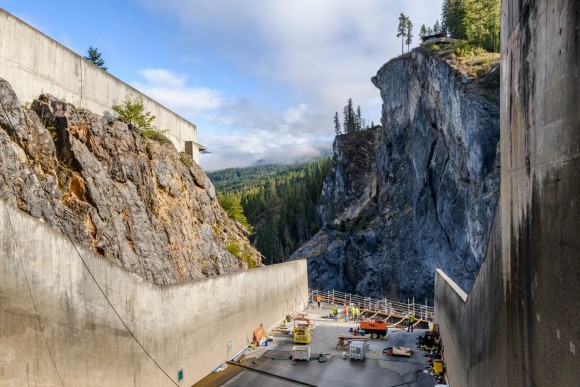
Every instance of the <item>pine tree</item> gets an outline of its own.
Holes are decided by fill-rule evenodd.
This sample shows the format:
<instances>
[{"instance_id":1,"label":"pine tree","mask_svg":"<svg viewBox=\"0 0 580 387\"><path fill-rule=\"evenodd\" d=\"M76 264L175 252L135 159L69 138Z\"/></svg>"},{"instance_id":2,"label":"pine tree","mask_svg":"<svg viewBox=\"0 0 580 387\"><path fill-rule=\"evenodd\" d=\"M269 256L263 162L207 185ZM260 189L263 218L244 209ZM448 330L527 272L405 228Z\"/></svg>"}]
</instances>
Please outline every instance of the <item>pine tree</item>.
<instances>
[{"instance_id":1,"label":"pine tree","mask_svg":"<svg viewBox=\"0 0 580 387\"><path fill-rule=\"evenodd\" d=\"M409 53L409 46L411 45L413 37L412 31L413 25L410 19L411 18L407 18L406 25L406 38L405 42L407 46Z\"/></svg>"},{"instance_id":2,"label":"pine tree","mask_svg":"<svg viewBox=\"0 0 580 387\"><path fill-rule=\"evenodd\" d=\"M441 26L439 22L439 20L436 20L435 24L433 28L433 32L436 34L439 34L437 33L441 32Z\"/></svg>"},{"instance_id":3,"label":"pine tree","mask_svg":"<svg viewBox=\"0 0 580 387\"><path fill-rule=\"evenodd\" d=\"M233 193L221 194L223 193L218 193L218 200L221 207L225 210L229 217L237 221L245 227L250 235L253 231L253 228L251 224L249 224L244 212L241 202L240 196Z\"/></svg>"},{"instance_id":4,"label":"pine tree","mask_svg":"<svg viewBox=\"0 0 580 387\"><path fill-rule=\"evenodd\" d=\"M427 30L427 34L428 36L433 35L433 31L431 27L428 27Z\"/></svg>"},{"instance_id":5,"label":"pine tree","mask_svg":"<svg viewBox=\"0 0 580 387\"><path fill-rule=\"evenodd\" d=\"M442 8L442 20L444 28L453 38L460 39L467 39L467 28L466 23L468 0L444 0Z\"/></svg>"},{"instance_id":6,"label":"pine tree","mask_svg":"<svg viewBox=\"0 0 580 387\"><path fill-rule=\"evenodd\" d=\"M347 106L345 105L343 109L343 123L344 133L348 133L350 132L349 121L350 123L349 111Z\"/></svg>"},{"instance_id":7,"label":"pine tree","mask_svg":"<svg viewBox=\"0 0 580 387\"><path fill-rule=\"evenodd\" d=\"M363 121L361 109L360 105L358 105L357 108L355 123L356 130L360 131L363 130Z\"/></svg>"},{"instance_id":8,"label":"pine tree","mask_svg":"<svg viewBox=\"0 0 580 387\"><path fill-rule=\"evenodd\" d=\"M499 52L500 24L500 17L501 9L500 0L482 0L478 1L470 0L444 0L442 8L442 25L441 30L452 37L459 39L467 39L473 43L482 47L490 51Z\"/></svg>"},{"instance_id":9,"label":"pine tree","mask_svg":"<svg viewBox=\"0 0 580 387\"><path fill-rule=\"evenodd\" d=\"M335 112L334 121L335 129L335 133L337 136L341 134L341 129L339 119L338 112Z\"/></svg>"},{"instance_id":10,"label":"pine tree","mask_svg":"<svg viewBox=\"0 0 580 387\"><path fill-rule=\"evenodd\" d=\"M422 24L421 28L420 29L420 37L423 37L427 35L427 29L425 25L426 24Z\"/></svg>"},{"instance_id":11,"label":"pine tree","mask_svg":"<svg viewBox=\"0 0 580 387\"><path fill-rule=\"evenodd\" d=\"M105 62L101 57L101 53L98 52L98 48L93 48L91 45L87 51L88 52L88 56L84 56L85 59L90 62L94 64L104 70L107 71L107 67L104 66Z\"/></svg>"},{"instance_id":12,"label":"pine tree","mask_svg":"<svg viewBox=\"0 0 580 387\"><path fill-rule=\"evenodd\" d=\"M343 110L344 116L344 122L343 124L344 132L347 133L353 132L357 130L356 123L356 116L353 107L352 97L351 99L350 97L346 105Z\"/></svg>"},{"instance_id":13,"label":"pine tree","mask_svg":"<svg viewBox=\"0 0 580 387\"><path fill-rule=\"evenodd\" d=\"M399 21L397 37L401 37L402 47L402 55L404 52L404 45L405 39L407 32L407 23L408 17L402 13L401 13L399 17Z\"/></svg>"}]
</instances>

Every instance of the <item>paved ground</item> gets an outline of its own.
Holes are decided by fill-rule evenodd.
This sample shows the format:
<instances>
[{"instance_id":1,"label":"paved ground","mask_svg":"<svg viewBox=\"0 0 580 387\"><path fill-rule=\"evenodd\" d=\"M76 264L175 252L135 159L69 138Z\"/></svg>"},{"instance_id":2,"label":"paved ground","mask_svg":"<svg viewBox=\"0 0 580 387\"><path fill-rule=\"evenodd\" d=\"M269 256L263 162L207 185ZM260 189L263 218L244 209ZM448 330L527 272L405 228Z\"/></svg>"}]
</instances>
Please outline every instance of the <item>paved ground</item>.
<instances>
[{"instance_id":1,"label":"paved ground","mask_svg":"<svg viewBox=\"0 0 580 387\"><path fill-rule=\"evenodd\" d=\"M320 317L330 310L324 306L322 310L312 309L305 310L312 322L311 361L296 361L295 365L290 358L294 344L292 335L288 334L275 335L274 341L255 350L248 350L239 365L230 365L222 372L211 374L195 385L196 387L215 386L261 386L281 387L302 385L311 386L392 386L431 387L435 385L431 376L423 372L428 364L422 353L416 349L416 336L423 334L425 330L416 330L412 333L396 329L390 331L388 339L368 340L369 350L365 361L350 359L348 349L335 349L340 334L349 334L349 328L356 326L352 323L336 321ZM409 347L416 352L411 358L388 356L383 353L383 349L393 346ZM324 353L325 362L320 362L315 358ZM346 350L346 360L342 355Z\"/></svg>"}]
</instances>

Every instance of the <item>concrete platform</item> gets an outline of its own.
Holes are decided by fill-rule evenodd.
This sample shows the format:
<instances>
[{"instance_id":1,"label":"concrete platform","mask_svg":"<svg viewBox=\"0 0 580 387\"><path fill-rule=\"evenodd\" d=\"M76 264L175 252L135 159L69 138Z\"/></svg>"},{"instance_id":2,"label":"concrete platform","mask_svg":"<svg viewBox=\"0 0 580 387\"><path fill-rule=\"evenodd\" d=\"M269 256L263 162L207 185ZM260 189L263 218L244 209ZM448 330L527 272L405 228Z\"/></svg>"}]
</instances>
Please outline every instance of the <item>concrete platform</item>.
<instances>
[{"instance_id":1,"label":"concrete platform","mask_svg":"<svg viewBox=\"0 0 580 387\"><path fill-rule=\"evenodd\" d=\"M224 371L211 374L195 385L196 387L215 386L295 386L299 385L314 386L392 386L400 385L422 387L435 385L431 376L423 372L428 364L422 352L416 349L416 337L425 333L422 329L411 333L398 329L391 330L387 339L372 340L367 334L369 348L366 354L366 360L349 359L349 349L335 349L339 335L349 334L349 327L355 327L354 323L321 318L331 310L327 306L320 309L306 309L313 326L310 347L311 361L298 360L293 364L291 357L292 348L296 345L291 334L276 334L273 341L269 345L246 351L239 365L229 364ZM392 346L410 347L415 352L411 358L384 355L382 350ZM318 357L321 353L326 361L319 362ZM346 360L342 355L346 351Z\"/></svg>"}]
</instances>

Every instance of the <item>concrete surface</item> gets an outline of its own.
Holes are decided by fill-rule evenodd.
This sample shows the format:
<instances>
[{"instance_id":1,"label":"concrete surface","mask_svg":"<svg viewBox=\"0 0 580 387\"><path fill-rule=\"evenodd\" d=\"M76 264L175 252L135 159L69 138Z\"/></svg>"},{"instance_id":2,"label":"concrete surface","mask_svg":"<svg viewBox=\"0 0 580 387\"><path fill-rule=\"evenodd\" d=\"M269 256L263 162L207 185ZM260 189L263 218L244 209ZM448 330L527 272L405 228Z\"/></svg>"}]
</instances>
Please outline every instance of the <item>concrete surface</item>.
<instances>
[{"instance_id":1,"label":"concrete surface","mask_svg":"<svg viewBox=\"0 0 580 387\"><path fill-rule=\"evenodd\" d=\"M184 379L179 385L192 385L227 359L245 348L253 330L262 324L267 329L281 321L287 313L303 309L308 296L306 262L300 261L254 269L174 286L158 287L78 246L79 255L68 239L47 226L0 201L0 386L40 385L45 386L162 386L177 385L178 370L183 369Z\"/></svg>"},{"instance_id":2,"label":"concrete surface","mask_svg":"<svg viewBox=\"0 0 580 387\"><path fill-rule=\"evenodd\" d=\"M313 324L310 361L297 361L294 365L290 359L292 348L294 346L292 334L276 334L273 341L267 347L263 346L256 349L247 351L241 363L245 368L230 364L225 371L209 375L197 384L196 387L223 386L247 387L254 386L294 386L299 385L322 386L391 386L402 385L420 387L432 386L435 384L431 376L423 372L428 364L422 352L416 349L416 338L425 333L424 329L409 333L396 329L391 331L387 340L372 340L368 334L369 350L365 361L351 360L348 355L348 349L335 349L340 334L349 334L349 327L355 327L353 323L320 318L331 310L327 304L320 311L310 306L306 311ZM382 353L383 349L395 345L409 347L416 351L412 358L389 356ZM327 354L328 361L320 362L312 358L321 354ZM342 358L343 350L347 352L347 359Z\"/></svg>"},{"instance_id":3,"label":"concrete surface","mask_svg":"<svg viewBox=\"0 0 580 387\"><path fill-rule=\"evenodd\" d=\"M85 108L97 114L113 113L112 106L123 102L127 94L143 97L145 110L150 112L156 117L155 124L160 130L168 130L167 135L179 151L185 151L186 141L191 141L192 157L199 164L199 148L196 143L197 130L196 126L107 72L88 62L82 57L0 8L0 76L9 82L21 101L29 103L43 93L50 93L80 108Z\"/></svg>"},{"instance_id":4,"label":"concrete surface","mask_svg":"<svg viewBox=\"0 0 580 387\"><path fill-rule=\"evenodd\" d=\"M502 2L501 123L501 188L500 203L485 260L475 284L466 301L449 286L449 282L439 272L436 282L435 311L444 342L448 372L453 386L543 386L578 385L580 362L580 262L580 204L580 111L578 104L580 93L580 2L573 0L524 0Z\"/></svg>"}]
</instances>

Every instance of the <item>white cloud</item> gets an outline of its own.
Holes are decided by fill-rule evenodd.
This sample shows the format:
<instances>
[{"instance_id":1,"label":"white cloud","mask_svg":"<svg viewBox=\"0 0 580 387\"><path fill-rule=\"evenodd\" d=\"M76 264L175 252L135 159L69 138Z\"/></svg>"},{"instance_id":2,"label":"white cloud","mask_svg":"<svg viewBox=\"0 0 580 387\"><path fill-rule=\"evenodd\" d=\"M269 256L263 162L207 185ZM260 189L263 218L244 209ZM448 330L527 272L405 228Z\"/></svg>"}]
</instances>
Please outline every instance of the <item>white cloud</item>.
<instances>
[{"instance_id":1,"label":"white cloud","mask_svg":"<svg viewBox=\"0 0 580 387\"><path fill-rule=\"evenodd\" d=\"M206 115L199 127L199 141L207 147L211 153L201 155L201 163L204 168L212 170L235 166L242 167L253 165L259 161L271 163L289 163L306 160L318 156L324 151L330 150L333 134L327 125L328 117L322 116L303 102L279 111L266 109L259 105L248 100L237 100L223 106L217 114ZM203 130L206 127L213 127L212 131Z\"/></svg>"},{"instance_id":2,"label":"white cloud","mask_svg":"<svg viewBox=\"0 0 580 387\"><path fill-rule=\"evenodd\" d=\"M248 165L261 158L294 159L320 150L321 142L328 146L333 135L332 117L337 110L340 114L348 98L352 98L355 105L361 105L364 117L379 124L381 103L379 92L369 80L386 61L401 53L400 39L396 37L399 13L409 15L415 26L415 43L421 24L433 25L440 16L442 0L411 0L401 1L367 0L226 0L215 1L167 0L161 3L152 0L138 0L153 12L161 13L180 22L185 36L189 38L189 50L197 56L212 55L226 61L236 69L236 74L223 74L231 79L253 79L258 86L235 92L222 89L220 94L211 90L195 96L205 106L217 106L219 111L191 118L200 125L199 138L213 153L202 157L202 164L209 169L230 165ZM284 90L286 98L277 104L262 105L259 101L274 88ZM164 74L149 74L152 81L163 78ZM167 82L181 82L183 78L169 78ZM169 99L159 90L154 89L156 95ZM196 78L203 79L203 74L196 74ZM172 93L178 99L185 96ZM182 83L178 90L185 90Z\"/></svg>"},{"instance_id":3,"label":"white cloud","mask_svg":"<svg viewBox=\"0 0 580 387\"><path fill-rule=\"evenodd\" d=\"M187 75L178 75L164 69L145 69L138 72L148 81L150 85L158 87L177 88L183 88L185 85L187 79Z\"/></svg>"},{"instance_id":4,"label":"white cloud","mask_svg":"<svg viewBox=\"0 0 580 387\"><path fill-rule=\"evenodd\" d=\"M222 104L222 100L218 91L201 87L190 87L186 85L187 75L179 75L164 69L145 69L138 72L145 78L146 83L133 82L132 86L154 99L187 118L191 120L198 114L202 112L219 108Z\"/></svg>"}]
</instances>

